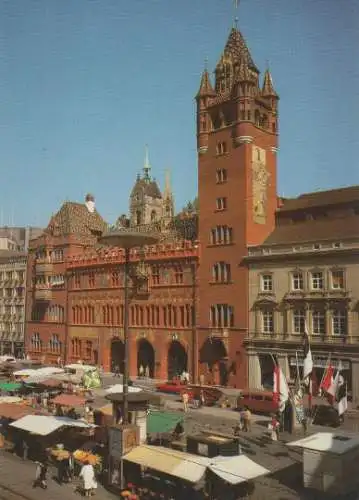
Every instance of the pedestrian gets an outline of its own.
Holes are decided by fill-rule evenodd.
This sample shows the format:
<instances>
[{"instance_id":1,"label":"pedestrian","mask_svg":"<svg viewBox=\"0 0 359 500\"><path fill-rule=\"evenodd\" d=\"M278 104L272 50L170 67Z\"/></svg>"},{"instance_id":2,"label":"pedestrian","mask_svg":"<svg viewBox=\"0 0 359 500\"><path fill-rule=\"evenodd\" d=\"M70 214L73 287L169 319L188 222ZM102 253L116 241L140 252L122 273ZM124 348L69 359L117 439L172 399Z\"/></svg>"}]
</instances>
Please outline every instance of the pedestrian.
<instances>
[{"instance_id":1,"label":"pedestrian","mask_svg":"<svg viewBox=\"0 0 359 500\"><path fill-rule=\"evenodd\" d=\"M144 368L142 364L141 364L139 368L139 377L142 379L144 375Z\"/></svg>"},{"instance_id":2,"label":"pedestrian","mask_svg":"<svg viewBox=\"0 0 359 500\"><path fill-rule=\"evenodd\" d=\"M47 489L47 473L48 469L46 464L41 462L36 462L35 480L34 480L33 484L33 488L35 488L39 486L44 489Z\"/></svg>"},{"instance_id":3,"label":"pedestrian","mask_svg":"<svg viewBox=\"0 0 359 500\"><path fill-rule=\"evenodd\" d=\"M45 390L42 395L42 404L45 409L47 408L48 404L49 394L47 390Z\"/></svg>"},{"instance_id":4,"label":"pedestrian","mask_svg":"<svg viewBox=\"0 0 359 500\"><path fill-rule=\"evenodd\" d=\"M182 399L183 403L184 411L186 414L188 411L189 395L185 390L182 395Z\"/></svg>"},{"instance_id":5,"label":"pedestrian","mask_svg":"<svg viewBox=\"0 0 359 500\"><path fill-rule=\"evenodd\" d=\"M279 422L276 416L274 415L273 414L272 419L270 424L270 428L271 436L272 441L278 441L279 437Z\"/></svg>"},{"instance_id":6,"label":"pedestrian","mask_svg":"<svg viewBox=\"0 0 359 500\"><path fill-rule=\"evenodd\" d=\"M145 369L145 376L147 379L150 378L150 372L148 364Z\"/></svg>"},{"instance_id":7,"label":"pedestrian","mask_svg":"<svg viewBox=\"0 0 359 500\"><path fill-rule=\"evenodd\" d=\"M205 378L204 374L201 374L200 377L200 385L204 385L205 383Z\"/></svg>"},{"instance_id":8,"label":"pedestrian","mask_svg":"<svg viewBox=\"0 0 359 500\"><path fill-rule=\"evenodd\" d=\"M251 429L251 413L248 407L245 407L244 411L242 413L242 418L243 428L244 432L249 432Z\"/></svg>"},{"instance_id":9,"label":"pedestrian","mask_svg":"<svg viewBox=\"0 0 359 500\"><path fill-rule=\"evenodd\" d=\"M23 440L22 444L23 456L23 460L27 460L29 451L29 446L26 440Z\"/></svg>"},{"instance_id":10,"label":"pedestrian","mask_svg":"<svg viewBox=\"0 0 359 500\"><path fill-rule=\"evenodd\" d=\"M86 497L90 497L93 492L97 487L97 483L95 478L95 474L93 466L87 461L86 460L80 472L80 477L82 478L84 487L84 494Z\"/></svg>"}]
</instances>

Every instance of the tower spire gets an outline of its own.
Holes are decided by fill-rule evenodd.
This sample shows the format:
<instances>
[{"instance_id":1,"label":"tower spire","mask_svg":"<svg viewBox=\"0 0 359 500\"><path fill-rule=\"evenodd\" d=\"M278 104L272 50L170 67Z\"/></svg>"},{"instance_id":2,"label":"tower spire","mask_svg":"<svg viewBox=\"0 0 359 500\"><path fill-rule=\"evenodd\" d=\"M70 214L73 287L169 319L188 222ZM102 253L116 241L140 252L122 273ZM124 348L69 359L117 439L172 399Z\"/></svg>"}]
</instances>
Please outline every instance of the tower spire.
<instances>
[{"instance_id":1,"label":"tower spire","mask_svg":"<svg viewBox=\"0 0 359 500\"><path fill-rule=\"evenodd\" d=\"M171 182L171 174L170 169L166 169L165 172L165 180L164 193L164 197L166 198L171 196L172 195Z\"/></svg>"},{"instance_id":2,"label":"tower spire","mask_svg":"<svg viewBox=\"0 0 359 500\"><path fill-rule=\"evenodd\" d=\"M151 168L149 160L149 149L147 143L145 146L145 151L144 166L143 171L144 179L146 180L150 180L150 174Z\"/></svg>"},{"instance_id":3,"label":"tower spire","mask_svg":"<svg viewBox=\"0 0 359 500\"><path fill-rule=\"evenodd\" d=\"M240 0L233 0L234 10L234 19L233 28L237 30L238 28L238 12Z\"/></svg>"}]
</instances>

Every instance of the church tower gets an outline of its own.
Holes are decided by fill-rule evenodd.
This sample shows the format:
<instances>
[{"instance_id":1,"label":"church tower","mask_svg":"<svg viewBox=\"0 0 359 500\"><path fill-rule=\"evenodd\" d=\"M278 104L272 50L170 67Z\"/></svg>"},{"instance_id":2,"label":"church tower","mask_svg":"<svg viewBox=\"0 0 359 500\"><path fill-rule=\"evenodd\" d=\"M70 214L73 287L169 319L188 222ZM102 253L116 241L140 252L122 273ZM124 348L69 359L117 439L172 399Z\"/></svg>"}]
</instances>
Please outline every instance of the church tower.
<instances>
[{"instance_id":1,"label":"church tower","mask_svg":"<svg viewBox=\"0 0 359 500\"><path fill-rule=\"evenodd\" d=\"M239 30L236 25L231 30L226 44L214 71L215 77L213 85L207 67L203 72L196 98L197 108L198 187L199 191L199 232L201 251L199 274L199 310L198 319L201 368L206 365L205 353L220 364L226 363L234 367L229 383L238 387L246 387L248 378L247 369L247 356L243 343L248 327L248 272L242 262L247 253L248 246L262 243L274 228L277 203L277 173L276 158L278 139L278 97L268 68L260 85L260 73ZM213 346L206 350L206 344ZM223 372L223 366L217 370Z\"/></svg>"},{"instance_id":2,"label":"church tower","mask_svg":"<svg viewBox=\"0 0 359 500\"><path fill-rule=\"evenodd\" d=\"M162 195L156 180L151 177L151 168L149 158L148 148L146 145L145 153L144 168L143 166L142 176L139 174L130 195L130 226L135 226L146 225L161 219L162 215L163 205Z\"/></svg>"}]
</instances>

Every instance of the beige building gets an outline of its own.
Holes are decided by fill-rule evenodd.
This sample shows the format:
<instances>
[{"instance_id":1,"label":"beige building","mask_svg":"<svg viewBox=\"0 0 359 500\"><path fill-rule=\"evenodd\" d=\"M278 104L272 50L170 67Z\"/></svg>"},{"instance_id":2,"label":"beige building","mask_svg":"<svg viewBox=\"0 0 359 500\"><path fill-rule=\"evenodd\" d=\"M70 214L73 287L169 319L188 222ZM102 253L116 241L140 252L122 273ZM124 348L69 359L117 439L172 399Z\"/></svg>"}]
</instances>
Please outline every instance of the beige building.
<instances>
[{"instance_id":1,"label":"beige building","mask_svg":"<svg viewBox=\"0 0 359 500\"><path fill-rule=\"evenodd\" d=\"M18 357L23 354L24 342L25 310L25 294L26 272L27 256L25 252L6 251L0 251L0 354L11 354Z\"/></svg>"},{"instance_id":2,"label":"beige building","mask_svg":"<svg viewBox=\"0 0 359 500\"><path fill-rule=\"evenodd\" d=\"M282 206L277 212L276 228L262 246L250 248L245 260L249 268L249 329L246 343L249 359L249 386L253 388L271 387L273 376L273 358L279 361L288 379L294 380L298 364L302 367L302 339L306 326L310 336L316 378L319 384L329 357L334 368L341 365L344 371L343 375L348 384L348 390L355 402L359 402L359 187L349 188L303 195L296 199L282 200Z\"/></svg>"}]
</instances>

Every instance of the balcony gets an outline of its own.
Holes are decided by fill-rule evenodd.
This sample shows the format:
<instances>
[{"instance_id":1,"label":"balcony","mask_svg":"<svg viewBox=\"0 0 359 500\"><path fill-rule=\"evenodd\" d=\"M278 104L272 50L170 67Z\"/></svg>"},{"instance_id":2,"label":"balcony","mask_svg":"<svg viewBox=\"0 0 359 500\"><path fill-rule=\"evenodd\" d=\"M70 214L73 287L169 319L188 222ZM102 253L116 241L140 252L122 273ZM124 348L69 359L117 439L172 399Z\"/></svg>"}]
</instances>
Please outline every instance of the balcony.
<instances>
[{"instance_id":1,"label":"balcony","mask_svg":"<svg viewBox=\"0 0 359 500\"><path fill-rule=\"evenodd\" d=\"M51 262L47 261L38 261L37 263L36 261L35 272L37 274L47 274L52 273L53 269L53 265Z\"/></svg>"},{"instance_id":2,"label":"balcony","mask_svg":"<svg viewBox=\"0 0 359 500\"><path fill-rule=\"evenodd\" d=\"M45 287L47 288L36 288L35 293L35 300L40 301L51 301L52 299L52 292L51 288Z\"/></svg>"}]
</instances>

